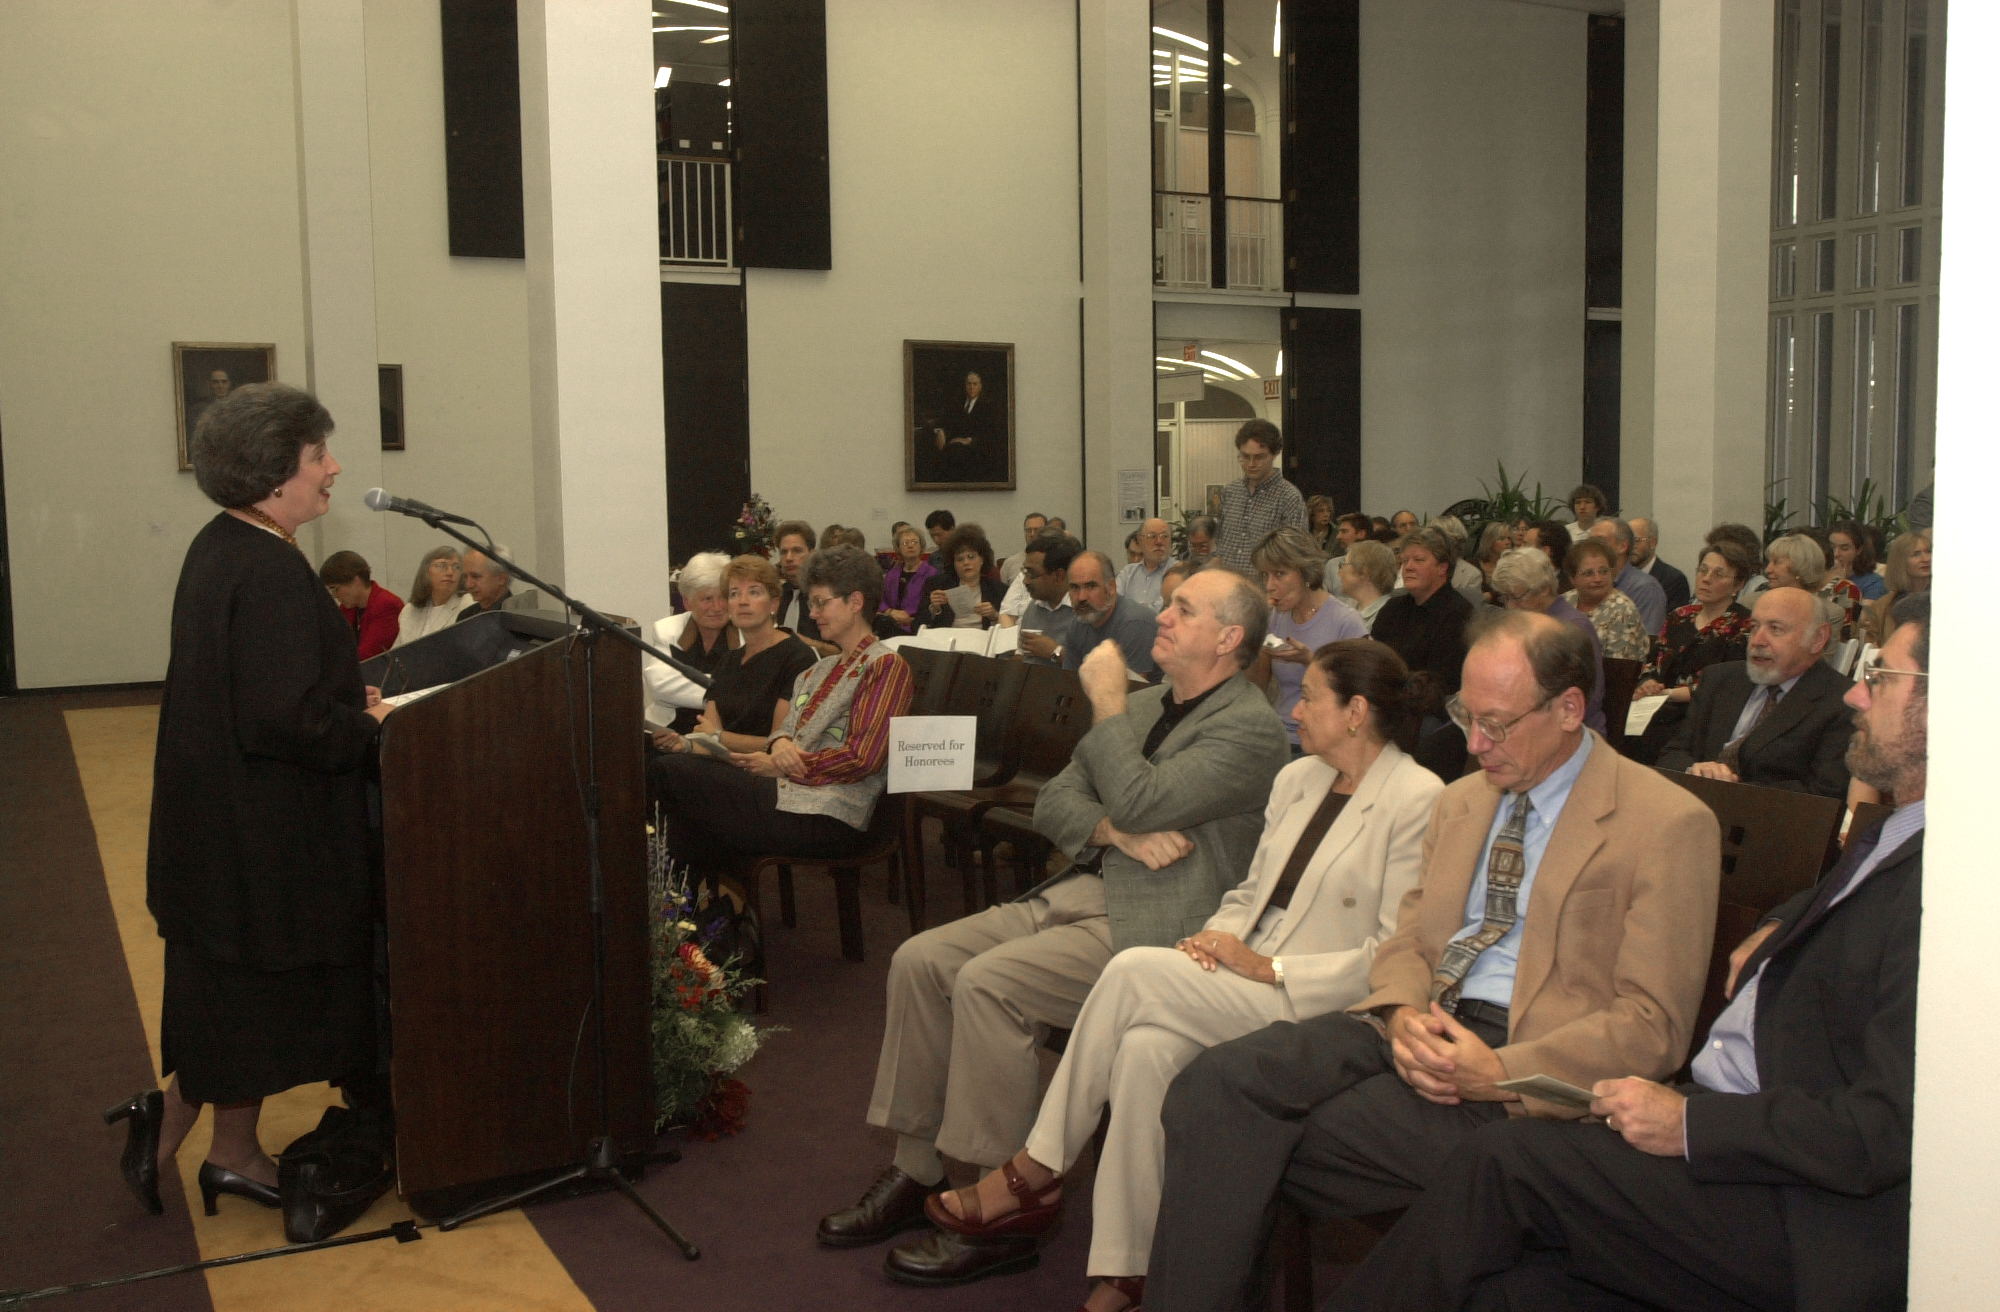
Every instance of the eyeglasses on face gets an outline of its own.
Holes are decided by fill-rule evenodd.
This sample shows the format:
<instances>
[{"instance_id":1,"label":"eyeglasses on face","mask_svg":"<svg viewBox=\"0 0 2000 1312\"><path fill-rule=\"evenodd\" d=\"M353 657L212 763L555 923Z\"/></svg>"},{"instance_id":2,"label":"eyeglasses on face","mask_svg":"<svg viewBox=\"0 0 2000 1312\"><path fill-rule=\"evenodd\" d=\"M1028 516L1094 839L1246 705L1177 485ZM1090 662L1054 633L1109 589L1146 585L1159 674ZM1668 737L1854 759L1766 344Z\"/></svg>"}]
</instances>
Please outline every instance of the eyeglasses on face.
<instances>
[{"instance_id":1,"label":"eyeglasses on face","mask_svg":"<svg viewBox=\"0 0 2000 1312\"><path fill-rule=\"evenodd\" d=\"M808 596L807 602L808 611L813 614L817 614L821 612L828 606L844 599L836 596Z\"/></svg>"},{"instance_id":2,"label":"eyeglasses on face","mask_svg":"<svg viewBox=\"0 0 2000 1312\"><path fill-rule=\"evenodd\" d=\"M1883 681L1888 678L1898 676L1916 678L1929 678L1928 672L1881 667L1879 653L1870 656L1861 662L1856 675L1857 680L1865 685L1871 697L1879 692Z\"/></svg>"},{"instance_id":3,"label":"eyeglasses on face","mask_svg":"<svg viewBox=\"0 0 2000 1312\"><path fill-rule=\"evenodd\" d=\"M1486 717L1475 717L1468 711L1459 695L1454 694L1445 705L1448 718L1470 738L1474 726L1496 746L1504 743L1513 727L1549 706L1554 698L1545 698L1531 709L1505 722L1496 721Z\"/></svg>"}]
</instances>

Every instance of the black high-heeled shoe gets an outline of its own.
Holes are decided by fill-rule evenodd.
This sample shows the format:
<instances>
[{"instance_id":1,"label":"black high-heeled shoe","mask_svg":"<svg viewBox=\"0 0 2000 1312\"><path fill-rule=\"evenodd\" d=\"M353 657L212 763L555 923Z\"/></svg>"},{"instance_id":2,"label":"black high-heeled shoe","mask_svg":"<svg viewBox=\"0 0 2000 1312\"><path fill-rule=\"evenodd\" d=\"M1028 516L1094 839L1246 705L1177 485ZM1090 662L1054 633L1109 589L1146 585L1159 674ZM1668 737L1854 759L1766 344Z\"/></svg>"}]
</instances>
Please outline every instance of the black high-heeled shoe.
<instances>
[{"instance_id":1,"label":"black high-heeled shoe","mask_svg":"<svg viewBox=\"0 0 2000 1312\"><path fill-rule=\"evenodd\" d=\"M163 1215L163 1204L158 1191L158 1154L164 1111L164 1096L159 1089L137 1093L125 1102L106 1111L102 1116L107 1124L129 1120L128 1139L121 1158L121 1171L127 1184L145 1207L154 1215Z\"/></svg>"},{"instance_id":2,"label":"black high-heeled shoe","mask_svg":"<svg viewBox=\"0 0 2000 1312\"><path fill-rule=\"evenodd\" d=\"M219 1194L230 1194L245 1198L267 1208L277 1209L282 1201L279 1190L249 1177L205 1161L198 1172L198 1183L203 1200L205 1215L214 1217L218 1212L216 1200Z\"/></svg>"}]
</instances>

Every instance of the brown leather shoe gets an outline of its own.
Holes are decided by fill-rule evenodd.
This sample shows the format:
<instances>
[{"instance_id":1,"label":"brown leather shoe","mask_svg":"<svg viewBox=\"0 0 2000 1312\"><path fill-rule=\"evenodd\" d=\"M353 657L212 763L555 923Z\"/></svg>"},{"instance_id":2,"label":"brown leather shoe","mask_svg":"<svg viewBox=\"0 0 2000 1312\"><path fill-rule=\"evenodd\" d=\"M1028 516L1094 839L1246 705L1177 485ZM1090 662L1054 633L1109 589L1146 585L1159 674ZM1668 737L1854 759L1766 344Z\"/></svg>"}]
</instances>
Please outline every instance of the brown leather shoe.
<instances>
[{"instance_id":1,"label":"brown leather shoe","mask_svg":"<svg viewBox=\"0 0 2000 1312\"><path fill-rule=\"evenodd\" d=\"M902 1232L925 1225L924 1201L935 1187L921 1184L892 1165L880 1174L855 1206L829 1214L820 1221L817 1234L819 1244L840 1248L868 1246L888 1239Z\"/></svg>"},{"instance_id":2,"label":"brown leather shoe","mask_svg":"<svg viewBox=\"0 0 2000 1312\"><path fill-rule=\"evenodd\" d=\"M1040 1237L1012 1235L997 1239L975 1241L948 1231L934 1230L923 1239L898 1246L885 1258L884 1273L891 1280L903 1284L930 1287L963 1286L989 1276L1026 1271L1039 1264Z\"/></svg>"}]
</instances>

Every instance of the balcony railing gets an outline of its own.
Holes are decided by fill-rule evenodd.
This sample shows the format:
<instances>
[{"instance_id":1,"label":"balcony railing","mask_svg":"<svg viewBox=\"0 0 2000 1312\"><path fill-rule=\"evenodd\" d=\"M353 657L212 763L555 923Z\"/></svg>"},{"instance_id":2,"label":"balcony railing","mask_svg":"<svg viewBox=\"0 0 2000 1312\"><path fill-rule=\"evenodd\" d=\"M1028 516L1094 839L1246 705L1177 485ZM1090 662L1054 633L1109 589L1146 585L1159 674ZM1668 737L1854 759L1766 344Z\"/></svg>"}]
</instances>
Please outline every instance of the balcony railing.
<instances>
[{"instance_id":1,"label":"balcony railing","mask_svg":"<svg viewBox=\"0 0 2000 1312\"><path fill-rule=\"evenodd\" d=\"M663 155L659 157L659 211L662 262L710 267L733 268L730 163L726 160Z\"/></svg>"},{"instance_id":2,"label":"balcony railing","mask_svg":"<svg viewBox=\"0 0 2000 1312\"><path fill-rule=\"evenodd\" d=\"M1212 290L1211 197L1200 193L1156 191L1154 203L1155 257L1154 282L1161 287L1189 290ZM1278 292L1284 291L1283 208L1280 200L1227 197L1227 289L1233 291Z\"/></svg>"}]
</instances>

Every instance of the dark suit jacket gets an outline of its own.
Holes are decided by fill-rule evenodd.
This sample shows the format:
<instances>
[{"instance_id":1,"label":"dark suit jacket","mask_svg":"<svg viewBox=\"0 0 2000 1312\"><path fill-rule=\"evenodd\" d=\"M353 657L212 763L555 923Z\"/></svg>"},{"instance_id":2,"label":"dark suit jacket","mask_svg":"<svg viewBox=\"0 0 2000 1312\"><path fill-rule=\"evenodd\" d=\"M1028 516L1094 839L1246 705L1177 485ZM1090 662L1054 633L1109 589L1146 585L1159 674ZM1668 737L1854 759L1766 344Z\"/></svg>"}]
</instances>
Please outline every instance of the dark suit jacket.
<instances>
[{"instance_id":1,"label":"dark suit jacket","mask_svg":"<svg viewBox=\"0 0 2000 1312\"><path fill-rule=\"evenodd\" d=\"M1692 601L1691 587L1684 573L1667 563L1656 556L1645 569L1660 585L1665 594L1669 614Z\"/></svg>"},{"instance_id":2,"label":"dark suit jacket","mask_svg":"<svg viewBox=\"0 0 2000 1312\"><path fill-rule=\"evenodd\" d=\"M817 621L802 601L800 605L794 632L798 637L815 641L825 641L821 634ZM782 585L781 592L780 619L790 610L794 596L800 591L791 583L787 582Z\"/></svg>"},{"instance_id":3,"label":"dark suit jacket","mask_svg":"<svg viewBox=\"0 0 2000 1312\"><path fill-rule=\"evenodd\" d=\"M1739 780L1746 783L1845 798L1849 782L1845 756L1852 728L1851 712L1841 701L1852 682L1824 662L1816 662L1762 723L1749 735L1740 750ZM1708 666L1686 714L1659 758L1658 768L1684 771L1693 763L1717 760L1755 687L1749 680L1746 662L1732 661Z\"/></svg>"},{"instance_id":4,"label":"dark suit jacket","mask_svg":"<svg viewBox=\"0 0 2000 1312\"><path fill-rule=\"evenodd\" d=\"M1914 1066L1914 1030L1921 903L1922 833L1888 855L1861 887L1839 904L1803 920L1817 890L1805 890L1773 913L1783 924L1745 965L1743 978L1767 961L1757 995L1755 1041L1760 1093L1745 1095L1696 1092L1685 1108L1690 1170L1697 1181L1777 1186L1791 1243L1798 1307L1823 1310L1904 1307L1907 1266Z\"/></svg>"}]
</instances>

